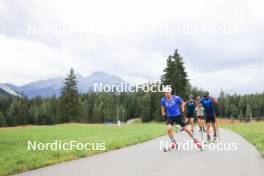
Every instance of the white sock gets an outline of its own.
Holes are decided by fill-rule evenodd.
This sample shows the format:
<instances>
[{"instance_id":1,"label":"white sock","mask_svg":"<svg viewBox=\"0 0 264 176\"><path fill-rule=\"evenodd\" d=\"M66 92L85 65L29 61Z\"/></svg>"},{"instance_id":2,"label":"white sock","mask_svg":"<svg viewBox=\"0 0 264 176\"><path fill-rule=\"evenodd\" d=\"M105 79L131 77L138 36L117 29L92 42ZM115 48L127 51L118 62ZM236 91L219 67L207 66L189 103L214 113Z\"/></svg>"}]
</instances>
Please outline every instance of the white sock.
<instances>
[{"instance_id":1,"label":"white sock","mask_svg":"<svg viewBox=\"0 0 264 176\"><path fill-rule=\"evenodd\" d=\"M174 142L175 142L175 139L173 134L172 136L170 136L171 141Z\"/></svg>"}]
</instances>

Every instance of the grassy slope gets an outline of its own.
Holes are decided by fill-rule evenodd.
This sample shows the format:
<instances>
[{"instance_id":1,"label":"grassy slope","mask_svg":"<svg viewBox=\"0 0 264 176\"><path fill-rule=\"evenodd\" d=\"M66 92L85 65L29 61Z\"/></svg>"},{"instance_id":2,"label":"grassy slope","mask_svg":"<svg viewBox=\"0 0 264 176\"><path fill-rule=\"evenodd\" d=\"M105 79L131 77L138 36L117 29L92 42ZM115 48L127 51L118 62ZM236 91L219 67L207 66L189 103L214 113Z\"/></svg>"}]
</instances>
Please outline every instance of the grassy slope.
<instances>
[{"instance_id":1,"label":"grassy slope","mask_svg":"<svg viewBox=\"0 0 264 176\"><path fill-rule=\"evenodd\" d=\"M226 128L238 133L246 139L251 143L256 146L256 147L261 153L264 158L264 122L260 122L258 123L243 123L231 125L223 125L220 127Z\"/></svg>"},{"instance_id":2,"label":"grassy slope","mask_svg":"<svg viewBox=\"0 0 264 176\"><path fill-rule=\"evenodd\" d=\"M27 151L27 141L50 142L54 142L54 140L70 141L73 140L82 143L105 142L107 150L108 151L145 141L165 134L165 126L160 124L148 123L150 124L138 124L126 125L119 127L108 125L99 125L77 124L68 124L52 126L33 126L18 128L0 129L0 175L4 175L16 173L41 167L64 161L71 160L91 155L98 153L98 151L46 151Z\"/></svg>"}]
</instances>

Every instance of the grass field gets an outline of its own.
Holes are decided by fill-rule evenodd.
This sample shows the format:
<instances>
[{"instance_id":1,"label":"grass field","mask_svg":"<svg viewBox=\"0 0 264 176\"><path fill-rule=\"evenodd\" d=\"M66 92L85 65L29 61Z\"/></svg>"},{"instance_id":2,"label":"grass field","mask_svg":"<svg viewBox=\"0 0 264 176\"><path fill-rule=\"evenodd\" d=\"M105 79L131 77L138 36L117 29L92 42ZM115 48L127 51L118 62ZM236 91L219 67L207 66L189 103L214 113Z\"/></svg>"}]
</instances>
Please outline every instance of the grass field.
<instances>
[{"instance_id":1,"label":"grass field","mask_svg":"<svg viewBox=\"0 0 264 176\"><path fill-rule=\"evenodd\" d=\"M109 125L99 125L77 124L67 124L51 126L30 126L15 128L0 128L0 175L7 175L38 168L60 162L79 158L96 154L101 151L74 150L72 151L54 151L50 150L46 151L28 151L27 146L27 141L34 141L46 143L49 142L53 142L56 140L61 140L62 142L68 142L72 140L82 143L93 143L102 142L106 143L106 151L108 151L145 141L165 134L166 127L160 124L151 123L147 124L138 124L124 125L120 127Z\"/></svg>"},{"instance_id":2,"label":"grass field","mask_svg":"<svg viewBox=\"0 0 264 176\"><path fill-rule=\"evenodd\" d=\"M228 124L222 125L221 126L221 127L229 129L239 134L251 143L256 146L256 147L261 153L264 158L264 122L255 122L253 123L242 123L231 125L232 124L226 125Z\"/></svg>"}]
</instances>

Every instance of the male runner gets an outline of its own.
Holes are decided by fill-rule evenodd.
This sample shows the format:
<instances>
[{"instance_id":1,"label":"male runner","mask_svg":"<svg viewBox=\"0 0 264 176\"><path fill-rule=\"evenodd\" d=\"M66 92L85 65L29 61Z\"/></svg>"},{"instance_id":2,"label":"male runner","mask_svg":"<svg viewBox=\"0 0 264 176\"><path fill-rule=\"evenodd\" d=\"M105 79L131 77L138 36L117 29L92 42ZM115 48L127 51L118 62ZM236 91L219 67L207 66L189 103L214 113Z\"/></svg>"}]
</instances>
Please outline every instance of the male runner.
<instances>
[{"instance_id":1,"label":"male runner","mask_svg":"<svg viewBox=\"0 0 264 176\"><path fill-rule=\"evenodd\" d=\"M182 128L183 130L187 132L199 149L200 147L201 149L201 145L198 140L194 138L191 131L185 123L182 115L182 111L184 112L184 106L181 98L175 95L172 95L172 91L171 87L166 86L164 89L164 95L165 95L161 100L161 109L163 118L167 118L167 126L168 134L172 142L171 147L171 149L175 149L178 147L177 146L174 135L173 128L174 123L179 124Z\"/></svg>"},{"instance_id":2,"label":"male runner","mask_svg":"<svg viewBox=\"0 0 264 176\"><path fill-rule=\"evenodd\" d=\"M192 133L195 125L194 123L195 109L195 105L196 107L193 95L191 95L190 94L189 99L186 104L186 124L191 123L191 127Z\"/></svg>"},{"instance_id":3,"label":"male runner","mask_svg":"<svg viewBox=\"0 0 264 176\"><path fill-rule=\"evenodd\" d=\"M214 134L214 141L216 140L217 136L216 129L217 131L216 122L216 115L214 105L218 103L216 99L210 96L208 91L205 91L204 94L203 98L200 101L200 102L203 106L205 110L206 125L207 141L210 142L210 124L212 123Z\"/></svg>"}]
</instances>

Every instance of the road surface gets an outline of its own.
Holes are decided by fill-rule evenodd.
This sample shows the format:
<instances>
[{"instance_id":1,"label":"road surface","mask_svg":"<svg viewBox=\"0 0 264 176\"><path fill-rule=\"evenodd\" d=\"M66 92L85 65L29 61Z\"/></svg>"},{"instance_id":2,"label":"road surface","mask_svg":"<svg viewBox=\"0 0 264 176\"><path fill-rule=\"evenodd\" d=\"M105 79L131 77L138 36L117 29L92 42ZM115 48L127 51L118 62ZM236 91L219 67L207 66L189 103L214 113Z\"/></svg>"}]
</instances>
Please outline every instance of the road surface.
<instances>
[{"instance_id":1,"label":"road surface","mask_svg":"<svg viewBox=\"0 0 264 176\"><path fill-rule=\"evenodd\" d=\"M169 175L192 176L202 175L205 176L209 175L216 176L259 176L264 174L264 160L254 146L249 143L238 134L222 129L220 131L222 143L238 143L238 150L232 151L219 151L206 149L203 152L195 150L189 151L174 151L164 152L160 150L160 142L169 141L168 137L164 136L141 144L131 146L121 149L73 161L63 163L19 174L21 176L165 176ZM189 139L185 132L176 135L176 140L179 142L185 142Z\"/></svg>"}]
</instances>

